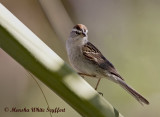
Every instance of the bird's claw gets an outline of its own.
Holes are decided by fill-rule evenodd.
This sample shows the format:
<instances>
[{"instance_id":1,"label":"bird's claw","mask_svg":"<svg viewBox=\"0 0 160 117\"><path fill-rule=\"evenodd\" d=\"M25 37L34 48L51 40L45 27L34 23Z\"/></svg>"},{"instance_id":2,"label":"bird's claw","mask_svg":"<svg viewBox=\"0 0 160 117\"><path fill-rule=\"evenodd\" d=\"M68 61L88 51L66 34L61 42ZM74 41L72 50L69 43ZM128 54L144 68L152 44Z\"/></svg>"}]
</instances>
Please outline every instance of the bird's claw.
<instances>
[{"instance_id":1,"label":"bird's claw","mask_svg":"<svg viewBox=\"0 0 160 117\"><path fill-rule=\"evenodd\" d=\"M103 96L103 93L101 92L97 92L102 96Z\"/></svg>"}]
</instances>

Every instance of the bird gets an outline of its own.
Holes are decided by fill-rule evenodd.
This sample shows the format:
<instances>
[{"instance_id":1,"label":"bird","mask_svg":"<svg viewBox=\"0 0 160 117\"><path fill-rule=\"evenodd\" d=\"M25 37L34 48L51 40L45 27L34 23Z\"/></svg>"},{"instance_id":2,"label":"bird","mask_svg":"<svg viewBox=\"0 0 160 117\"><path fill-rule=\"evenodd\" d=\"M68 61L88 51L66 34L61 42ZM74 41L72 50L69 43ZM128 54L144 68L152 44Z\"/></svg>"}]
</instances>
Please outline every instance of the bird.
<instances>
[{"instance_id":1,"label":"bird","mask_svg":"<svg viewBox=\"0 0 160 117\"><path fill-rule=\"evenodd\" d=\"M86 26L82 24L78 24L74 26L71 31L69 37L66 41L66 48L69 61L71 65L77 73L83 77L86 76L98 78L98 81L96 85L95 90L97 90L101 78L105 78L112 81L117 84L118 84L136 99L139 103L143 105L144 104L148 105L149 103L150 102L146 99L139 93L136 90L129 86L118 72L112 63L104 57L104 55L88 40L88 30Z\"/></svg>"}]
</instances>

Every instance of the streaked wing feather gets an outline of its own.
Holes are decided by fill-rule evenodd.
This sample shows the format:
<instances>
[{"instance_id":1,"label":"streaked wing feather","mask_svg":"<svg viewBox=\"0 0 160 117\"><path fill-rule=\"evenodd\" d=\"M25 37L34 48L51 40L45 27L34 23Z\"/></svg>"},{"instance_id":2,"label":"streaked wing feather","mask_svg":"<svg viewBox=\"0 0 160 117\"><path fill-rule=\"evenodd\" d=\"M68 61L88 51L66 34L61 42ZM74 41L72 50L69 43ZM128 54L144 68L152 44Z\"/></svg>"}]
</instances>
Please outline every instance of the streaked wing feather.
<instances>
[{"instance_id":1,"label":"streaked wing feather","mask_svg":"<svg viewBox=\"0 0 160 117\"><path fill-rule=\"evenodd\" d=\"M112 63L109 62L102 54L92 43L88 42L82 47L83 56L84 54L85 58L91 61L99 66L99 67L108 71L112 74L116 76L117 76L123 80L123 78L118 74L116 70L112 64Z\"/></svg>"}]
</instances>

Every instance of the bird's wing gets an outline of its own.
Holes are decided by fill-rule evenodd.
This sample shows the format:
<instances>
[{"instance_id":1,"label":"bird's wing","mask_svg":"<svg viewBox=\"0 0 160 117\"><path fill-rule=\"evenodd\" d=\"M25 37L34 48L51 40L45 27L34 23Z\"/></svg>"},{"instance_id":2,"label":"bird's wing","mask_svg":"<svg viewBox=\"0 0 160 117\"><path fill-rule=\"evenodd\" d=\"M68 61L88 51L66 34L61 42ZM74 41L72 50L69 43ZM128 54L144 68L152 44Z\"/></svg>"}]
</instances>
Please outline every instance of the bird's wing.
<instances>
[{"instance_id":1,"label":"bird's wing","mask_svg":"<svg viewBox=\"0 0 160 117\"><path fill-rule=\"evenodd\" d=\"M123 79L117 72L115 68L112 64L112 63L109 62L102 54L92 43L88 42L82 47L82 52L84 56L84 57L90 61L91 61L95 64L96 64L101 68L108 71L109 72L114 75L117 76L123 80Z\"/></svg>"}]
</instances>

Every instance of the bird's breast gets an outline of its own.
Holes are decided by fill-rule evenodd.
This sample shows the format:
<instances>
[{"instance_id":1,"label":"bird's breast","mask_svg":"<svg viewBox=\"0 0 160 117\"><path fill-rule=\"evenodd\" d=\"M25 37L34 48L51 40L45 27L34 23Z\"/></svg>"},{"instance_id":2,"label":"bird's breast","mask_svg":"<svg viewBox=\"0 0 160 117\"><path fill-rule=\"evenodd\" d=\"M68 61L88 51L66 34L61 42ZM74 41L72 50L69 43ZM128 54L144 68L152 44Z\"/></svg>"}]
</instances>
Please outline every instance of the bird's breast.
<instances>
[{"instance_id":1,"label":"bird's breast","mask_svg":"<svg viewBox=\"0 0 160 117\"><path fill-rule=\"evenodd\" d=\"M69 60L73 68L78 72L87 74L92 75L97 75L95 69L96 71L96 67L98 67L92 63L85 58L82 52L82 47L80 46L72 46L72 47L70 46L67 51Z\"/></svg>"}]
</instances>

